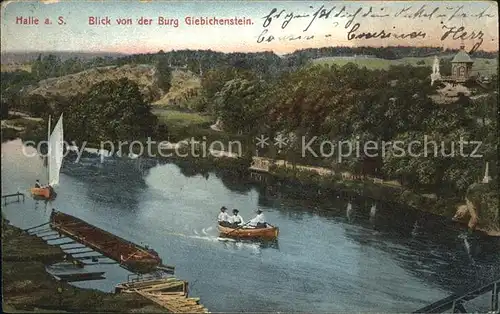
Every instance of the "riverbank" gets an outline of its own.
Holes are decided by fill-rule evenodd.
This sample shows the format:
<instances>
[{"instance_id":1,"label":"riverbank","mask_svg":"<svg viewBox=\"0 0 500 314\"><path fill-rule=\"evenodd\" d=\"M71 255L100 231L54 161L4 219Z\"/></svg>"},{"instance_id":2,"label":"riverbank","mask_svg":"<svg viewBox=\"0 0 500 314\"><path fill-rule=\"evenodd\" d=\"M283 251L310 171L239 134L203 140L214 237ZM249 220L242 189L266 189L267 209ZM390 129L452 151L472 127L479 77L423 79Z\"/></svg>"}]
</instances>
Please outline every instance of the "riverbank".
<instances>
[{"instance_id":1,"label":"riverbank","mask_svg":"<svg viewBox=\"0 0 500 314\"><path fill-rule=\"evenodd\" d=\"M399 185L372 178L356 178L346 179L340 174L323 174L317 170L281 167L272 166L269 170L268 177L266 181L273 193L298 196L302 198L315 198L336 197L354 202L358 199L361 200L360 205L367 202L378 202L387 204L395 210L404 211L408 209L427 212L436 215L452 218L457 216L457 212L464 203L463 197L441 197L435 194L421 194ZM479 225L475 225L474 231L489 236L500 236L500 221L493 221L488 214L484 202L473 200L475 210L468 211L479 217ZM463 215L455 221L467 228L471 214Z\"/></svg>"},{"instance_id":2,"label":"riverbank","mask_svg":"<svg viewBox=\"0 0 500 314\"><path fill-rule=\"evenodd\" d=\"M425 194L414 191L397 184L390 184L380 179L372 178L361 179L356 177L334 172L325 168L306 165L297 166L295 170L275 162L262 177L266 178L264 183L260 179L255 182L264 187L264 191L270 190L274 193L280 193L292 197L311 199L340 196L347 199L360 198L397 205L395 208L411 208L451 218L455 216L460 205L463 205L463 196L453 196L443 197L433 193ZM166 149L156 144L146 145L158 158L173 162L182 168L184 174L189 175L200 174L206 176L210 171L228 173L243 178L250 177L249 168L252 162L252 151L244 151L245 158L220 157L214 156L199 146ZM500 222L492 222L488 221L476 227L477 231L494 236L500 236ZM26 124L32 127L19 134L21 138L37 141L41 139L36 125ZM86 143L85 148L100 149L99 144ZM195 154L204 154L205 158L194 157L193 148L195 147ZM128 156L128 148L125 144L123 154ZM464 217L460 222L467 225ZM135 151L132 153L141 154L141 152ZM95 155L93 152L88 155Z\"/></svg>"},{"instance_id":3,"label":"riverbank","mask_svg":"<svg viewBox=\"0 0 500 314\"><path fill-rule=\"evenodd\" d=\"M320 171L328 169L309 166L299 166L295 169L282 166L271 166L267 172L252 173L248 168L252 159L248 158L176 158L168 159L181 168L182 173L186 175L206 175L211 171L223 176L238 177L240 181L256 184L259 188L262 194L269 198L289 198L309 200L329 200L341 199L355 203L362 207L372 202L388 205L395 211L417 210L449 218L455 217L458 210L463 203L463 197L444 197L433 194L420 194L394 182L373 178L345 178L342 173L336 174L332 171ZM491 221L483 211L479 214L481 223L475 227L474 232L492 236L500 236L500 222ZM455 222L460 224L466 229L470 216L464 215Z\"/></svg>"},{"instance_id":4,"label":"riverbank","mask_svg":"<svg viewBox=\"0 0 500 314\"><path fill-rule=\"evenodd\" d=\"M63 261L64 253L59 247L49 245L41 239L30 235L22 230L11 225L2 216L2 263L3 285L3 310L24 312L28 311L41 312L114 312L122 313L131 312L166 313L165 309L146 299L136 294L119 294L107 293L96 290L78 288L66 283L60 282L46 272L45 267L50 264Z\"/></svg>"}]
</instances>

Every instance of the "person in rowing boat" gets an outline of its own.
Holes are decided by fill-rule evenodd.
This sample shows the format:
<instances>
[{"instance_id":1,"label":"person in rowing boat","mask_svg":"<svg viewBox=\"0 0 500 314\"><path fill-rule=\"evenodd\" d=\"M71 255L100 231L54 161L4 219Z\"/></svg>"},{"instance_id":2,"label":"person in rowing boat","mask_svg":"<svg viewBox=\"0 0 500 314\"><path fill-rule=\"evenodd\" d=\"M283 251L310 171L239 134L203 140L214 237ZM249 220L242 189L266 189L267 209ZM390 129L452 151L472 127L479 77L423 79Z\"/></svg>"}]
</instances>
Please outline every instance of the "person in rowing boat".
<instances>
[{"instance_id":1,"label":"person in rowing boat","mask_svg":"<svg viewBox=\"0 0 500 314\"><path fill-rule=\"evenodd\" d=\"M42 187L38 179L37 179L35 183L35 188L41 188Z\"/></svg>"},{"instance_id":2,"label":"person in rowing boat","mask_svg":"<svg viewBox=\"0 0 500 314\"><path fill-rule=\"evenodd\" d=\"M233 216L231 216L231 220L230 221L232 225L233 228L237 228L243 225L244 223L243 219L241 215L239 215L239 210L237 209L233 209Z\"/></svg>"},{"instance_id":3,"label":"person in rowing boat","mask_svg":"<svg viewBox=\"0 0 500 314\"><path fill-rule=\"evenodd\" d=\"M262 210L258 209L255 211L257 212L257 216L252 219L248 224L251 228L267 228L267 224L263 213Z\"/></svg>"},{"instance_id":4,"label":"person in rowing boat","mask_svg":"<svg viewBox=\"0 0 500 314\"><path fill-rule=\"evenodd\" d=\"M224 227L231 227L230 219L229 215L224 211L226 211L226 207L222 206L220 210L221 211L218 216L218 224Z\"/></svg>"}]
</instances>

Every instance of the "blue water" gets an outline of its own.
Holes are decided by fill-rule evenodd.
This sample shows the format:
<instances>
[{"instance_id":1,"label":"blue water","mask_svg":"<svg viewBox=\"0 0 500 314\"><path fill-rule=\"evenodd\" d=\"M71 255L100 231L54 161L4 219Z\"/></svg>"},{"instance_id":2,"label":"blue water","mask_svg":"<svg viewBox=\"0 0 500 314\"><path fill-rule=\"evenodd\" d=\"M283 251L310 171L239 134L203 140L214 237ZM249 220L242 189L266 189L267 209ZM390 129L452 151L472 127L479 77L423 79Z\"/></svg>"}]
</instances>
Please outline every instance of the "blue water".
<instances>
[{"instance_id":1,"label":"blue water","mask_svg":"<svg viewBox=\"0 0 500 314\"><path fill-rule=\"evenodd\" d=\"M340 200L333 202L319 201L313 203L291 197L274 201L260 193L258 188L230 178L209 174L208 178L201 175L186 176L178 165L151 160L107 160L101 165L98 158L84 158L80 163L64 162L57 199L50 204L26 198L25 203L12 203L2 208L3 213L14 225L25 228L47 222L52 207L137 243L145 243L157 250L165 264L176 266L176 277L190 281L190 295L200 297L203 304L213 312L257 311L372 312L410 312L469 286L484 283L500 275L500 244L498 239L483 239L465 234L464 230L447 219L416 212L404 212L380 206L375 219L369 219L370 204L356 204L356 217L349 223L345 213L346 204ZM268 221L280 228L279 241L273 245L219 241L215 221L221 205L231 208L238 208L245 219L252 218L254 208L263 207ZM2 144L2 194L27 190L37 177L45 182L45 170L40 157L24 157L19 140ZM106 273L106 280L79 283L75 285L113 291L116 284L127 280L128 272L115 265L91 266ZM485 310L480 300L469 305L468 310Z\"/></svg>"}]
</instances>

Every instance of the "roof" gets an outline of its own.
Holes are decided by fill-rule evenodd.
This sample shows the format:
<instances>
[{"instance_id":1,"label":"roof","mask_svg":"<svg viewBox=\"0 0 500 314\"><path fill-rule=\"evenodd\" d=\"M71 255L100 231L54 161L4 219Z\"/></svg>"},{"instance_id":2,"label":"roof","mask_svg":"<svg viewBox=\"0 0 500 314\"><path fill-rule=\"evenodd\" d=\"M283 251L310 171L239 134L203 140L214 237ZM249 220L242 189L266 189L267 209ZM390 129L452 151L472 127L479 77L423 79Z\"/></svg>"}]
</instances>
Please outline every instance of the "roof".
<instances>
[{"instance_id":1,"label":"roof","mask_svg":"<svg viewBox=\"0 0 500 314\"><path fill-rule=\"evenodd\" d=\"M451 62L454 63L472 63L474 62L466 52L462 49L457 53Z\"/></svg>"}]
</instances>

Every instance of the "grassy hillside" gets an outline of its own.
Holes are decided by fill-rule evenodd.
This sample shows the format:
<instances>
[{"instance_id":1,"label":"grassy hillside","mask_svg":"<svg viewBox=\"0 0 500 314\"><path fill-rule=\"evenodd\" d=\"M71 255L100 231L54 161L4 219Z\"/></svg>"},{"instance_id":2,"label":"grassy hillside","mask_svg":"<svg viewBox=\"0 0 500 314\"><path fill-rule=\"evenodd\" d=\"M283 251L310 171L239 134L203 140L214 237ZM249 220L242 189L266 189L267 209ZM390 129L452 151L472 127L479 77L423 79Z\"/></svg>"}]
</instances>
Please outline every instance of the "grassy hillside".
<instances>
[{"instance_id":1,"label":"grassy hillside","mask_svg":"<svg viewBox=\"0 0 500 314\"><path fill-rule=\"evenodd\" d=\"M154 76L155 70L154 66L148 65L125 65L120 67L116 66L100 67L91 69L73 74L43 80L39 82L37 86L32 87L28 94L36 94L49 97L57 95L65 97L74 95L78 93L83 93L88 91L92 85L105 80L117 80L121 78L127 78L136 82L141 88L144 93L149 93L149 89L154 85Z\"/></svg>"},{"instance_id":2,"label":"grassy hillside","mask_svg":"<svg viewBox=\"0 0 500 314\"><path fill-rule=\"evenodd\" d=\"M173 105L178 104L181 102L187 101L194 96L197 95L201 88L201 81L199 77L193 73L189 71L173 71L172 75L171 86L170 90L166 95L157 101L152 104L159 107L164 107Z\"/></svg>"},{"instance_id":3,"label":"grassy hillside","mask_svg":"<svg viewBox=\"0 0 500 314\"><path fill-rule=\"evenodd\" d=\"M1 64L1 72L7 72L24 71L31 72L31 64L29 63L25 63L21 64Z\"/></svg>"},{"instance_id":4,"label":"grassy hillside","mask_svg":"<svg viewBox=\"0 0 500 314\"><path fill-rule=\"evenodd\" d=\"M208 116L195 113L183 112L175 110L163 110L159 112L154 112L159 118L160 122L164 123L164 124L176 127L197 127L204 128L208 126L214 120Z\"/></svg>"},{"instance_id":5,"label":"grassy hillside","mask_svg":"<svg viewBox=\"0 0 500 314\"><path fill-rule=\"evenodd\" d=\"M155 76L156 68L152 65L144 64L133 65L98 67L73 74L46 79L39 82L27 90L26 94L33 95L35 94L47 97L58 96L66 97L81 93L87 92L92 85L105 80L116 80L122 78L127 78L134 81L140 86L143 93L148 94L152 92L158 92L155 82ZM177 70L172 72L172 78L170 91L152 104L159 107L174 106L187 101L196 96L201 88L201 82L198 76L189 71L183 71ZM7 72L13 72L17 70L21 70L30 71L32 67L28 64L17 65L2 65L2 71Z\"/></svg>"},{"instance_id":6,"label":"grassy hillside","mask_svg":"<svg viewBox=\"0 0 500 314\"><path fill-rule=\"evenodd\" d=\"M410 57L393 60L390 60L378 58L367 58L360 56L362 57L328 57L315 59L310 62L313 64L335 64L342 66L350 62L357 64L361 67L365 67L369 69L387 69L392 65L397 65L408 64L414 66L432 66L434 61L434 56L424 57ZM475 58L473 66L473 71L491 75L497 73L498 59L493 59ZM452 56L442 57L443 58L452 58ZM423 65L421 61L424 61Z\"/></svg>"}]
</instances>

